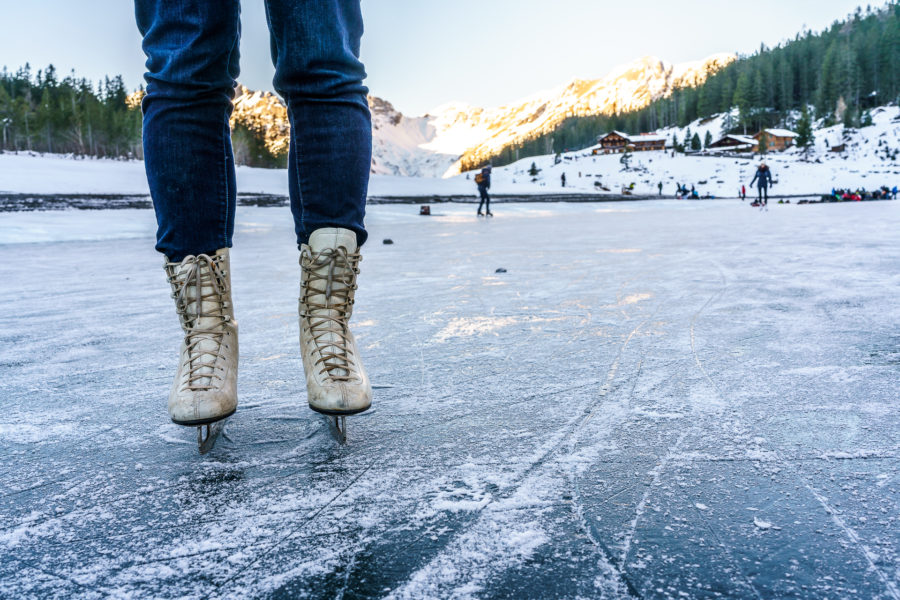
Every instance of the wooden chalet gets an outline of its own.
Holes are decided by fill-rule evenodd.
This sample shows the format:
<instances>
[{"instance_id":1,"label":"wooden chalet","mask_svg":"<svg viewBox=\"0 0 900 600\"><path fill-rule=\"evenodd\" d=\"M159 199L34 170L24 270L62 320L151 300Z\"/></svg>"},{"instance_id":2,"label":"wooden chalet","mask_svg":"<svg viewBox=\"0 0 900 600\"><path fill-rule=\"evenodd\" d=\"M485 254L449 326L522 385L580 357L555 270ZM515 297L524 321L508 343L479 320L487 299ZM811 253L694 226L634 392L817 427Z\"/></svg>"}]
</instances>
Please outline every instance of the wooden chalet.
<instances>
[{"instance_id":1,"label":"wooden chalet","mask_svg":"<svg viewBox=\"0 0 900 600\"><path fill-rule=\"evenodd\" d=\"M661 151L665 151L665 147L667 139L665 136L644 133L636 136L631 136L630 139L635 151L652 151L656 150Z\"/></svg>"},{"instance_id":2,"label":"wooden chalet","mask_svg":"<svg viewBox=\"0 0 900 600\"><path fill-rule=\"evenodd\" d=\"M754 151L757 147L758 143L753 137L729 134L714 142L708 146L708 150L719 151L728 150L736 152Z\"/></svg>"},{"instance_id":3,"label":"wooden chalet","mask_svg":"<svg viewBox=\"0 0 900 600\"><path fill-rule=\"evenodd\" d=\"M767 151L782 151L794 145L794 140L798 137L797 133L784 129L764 129L753 136L757 144L757 150L759 141L764 134L767 139Z\"/></svg>"},{"instance_id":4,"label":"wooden chalet","mask_svg":"<svg viewBox=\"0 0 900 600\"><path fill-rule=\"evenodd\" d=\"M600 147L593 150L592 154L603 154L620 153L624 152L627 148L636 152L658 150L665 151L666 137L653 134L630 135L619 131L613 131L597 139Z\"/></svg>"}]
</instances>

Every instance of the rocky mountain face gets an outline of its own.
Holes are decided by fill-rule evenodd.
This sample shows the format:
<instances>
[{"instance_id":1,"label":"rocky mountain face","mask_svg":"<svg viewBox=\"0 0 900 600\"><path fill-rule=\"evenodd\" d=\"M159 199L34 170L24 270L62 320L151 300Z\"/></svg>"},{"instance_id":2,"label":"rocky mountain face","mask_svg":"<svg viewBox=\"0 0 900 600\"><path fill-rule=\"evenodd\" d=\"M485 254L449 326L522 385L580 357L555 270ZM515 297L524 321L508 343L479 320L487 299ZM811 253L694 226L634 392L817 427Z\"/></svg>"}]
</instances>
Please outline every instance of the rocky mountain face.
<instances>
[{"instance_id":1,"label":"rocky mountain face","mask_svg":"<svg viewBox=\"0 0 900 600\"><path fill-rule=\"evenodd\" d=\"M286 107L282 100L275 93L262 91L253 91L240 84L236 91L236 96L233 101L234 109L231 118L232 128L238 122L262 138L265 148L274 156L279 156L287 154L289 144L290 126Z\"/></svg>"},{"instance_id":2,"label":"rocky mountain face","mask_svg":"<svg viewBox=\"0 0 900 600\"><path fill-rule=\"evenodd\" d=\"M704 60L674 66L657 58L646 57L615 70L605 77L597 80L574 80L563 86L502 107L486 109L463 106L447 105L435 111L434 123L437 133L427 149L464 155L477 162L478 158L492 156L508 145L551 131L568 117L579 116L611 115L644 108L654 100L667 95L677 88L697 85L705 81L707 77L735 60L734 55L716 55ZM459 163L455 163L446 174L453 175L459 173Z\"/></svg>"},{"instance_id":3,"label":"rocky mountain face","mask_svg":"<svg viewBox=\"0 0 900 600\"><path fill-rule=\"evenodd\" d=\"M569 116L609 115L639 109L679 88L699 85L710 75L734 61L735 55L719 54L700 61L674 65L653 57L646 57L614 70L604 78L593 80L576 79L562 86L501 107L483 108L457 103L444 104L422 117L408 117L399 112L387 101L370 95L369 104L373 118L373 173L404 176L447 176L459 173L461 156L472 159L495 154L508 145L551 131ZM249 90L241 85L235 100L234 122L240 122L251 130L263 132L266 148L275 154L286 152L289 129L286 110L280 99L272 93Z\"/></svg>"}]
</instances>

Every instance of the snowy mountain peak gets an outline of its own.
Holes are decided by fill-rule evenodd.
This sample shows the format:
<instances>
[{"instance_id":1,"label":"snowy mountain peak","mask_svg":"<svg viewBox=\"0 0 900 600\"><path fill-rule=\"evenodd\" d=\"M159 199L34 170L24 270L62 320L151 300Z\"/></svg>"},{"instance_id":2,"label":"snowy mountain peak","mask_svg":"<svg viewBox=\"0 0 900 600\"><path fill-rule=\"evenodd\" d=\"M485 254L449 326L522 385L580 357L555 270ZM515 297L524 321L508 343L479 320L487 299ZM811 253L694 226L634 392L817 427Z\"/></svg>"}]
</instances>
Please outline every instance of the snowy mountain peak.
<instances>
[{"instance_id":1,"label":"snowy mountain peak","mask_svg":"<svg viewBox=\"0 0 900 600\"><path fill-rule=\"evenodd\" d=\"M556 88L539 92L500 107L484 108L461 102L448 102L419 117L408 117L396 110L390 102L372 95L368 100L373 120L374 143L372 173L413 176L450 176L460 172L463 156L471 162L493 156L507 146L551 131L570 116L608 115L640 109L681 87L699 85L711 74L731 63L737 57L729 54L717 54L702 60L673 65L653 56L646 56L616 68L601 79L574 79ZM287 147L289 130L286 110L280 98L269 92L252 91L240 85L236 99L233 120L253 130L265 130L265 144L272 152L284 152Z\"/></svg>"},{"instance_id":2,"label":"snowy mountain peak","mask_svg":"<svg viewBox=\"0 0 900 600\"><path fill-rule=\"evenodd\" d=\"M711 74L726 66L736 59L735 55L717 54L702 60L676 65L672 65L656 57L646 56L615 69L599 80L575 79L560 88L538 93L502 107L485 109L456 104L447 105L434 112L433 123L438 134L425 148L434 151L465 156L474 162L492 156L511 144L551 131L569 116L608 115L640 109L681 87L699 85ZM460 172L461 162L457 162L445 175L449 176Z\"/></svg>"}]
</instances>

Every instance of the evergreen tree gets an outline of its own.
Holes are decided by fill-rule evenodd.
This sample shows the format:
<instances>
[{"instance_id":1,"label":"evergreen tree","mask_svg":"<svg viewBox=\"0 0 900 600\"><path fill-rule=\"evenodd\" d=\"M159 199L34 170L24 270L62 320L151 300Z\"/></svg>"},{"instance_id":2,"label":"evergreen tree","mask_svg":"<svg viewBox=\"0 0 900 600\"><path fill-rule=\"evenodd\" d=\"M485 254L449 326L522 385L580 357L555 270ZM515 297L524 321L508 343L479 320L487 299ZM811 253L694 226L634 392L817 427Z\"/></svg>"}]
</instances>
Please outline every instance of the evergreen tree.
<instances>
[{"instance_id":1,"label":"evergreen tree","mask_svg":"<svg viewBox=\"0 0 900 600\"><path fill-rule=\"evenodd\" d=\"M804 107L801 113L801 117L797 123L797 134L798 134L796 142L798 146L803 149L804 155L807 154L814 141L814 136L810 114L807 107Z\"/></svg>"},{"instance_id":2,"label":"evergreen tree","mask_svg":"<svg viewBox=\"0 0 900 600\"><path fill-rule=\"evenodd\" d=\"M859 116L857 110L854 106L848 106L844 113L843 123L846 128L856 128L859 124Z\"/></svg>"},{"instance_id":3,"label":"evergreen tree","mask_svg":"<svg viewBox=\"0 0 900 600\"><path fill-rule=\"evenodd\" d=\"M873 125L873 120L870 110L865 110L862 114L860 118L860 127L869 127Z\"/></svg>"},{"instance_id":4,"label":"evergreen tree","mask_svg":"<svg viewBox=\"0 0 900 600\"><path fill-rule=\"evenodd\" d=\"M691 139L691 149L694 151L698 151L702 149L701 139L698 133L694 133Z\"/></svg>"},{"instance_id":5,"label":"evergreen tree","mask_svg":"<svg viewBox=\"0 0 900 600\"><path fill-rule=\"evenodd\" d=\"M749 70L745 70L739 76L733 98L732 104L738 108L738 120L743 129L745 135L747 132L747 128L751 121L752 115L752 77Z\"/></svg>"},{"instance_id":6,"label":"evergreen tree","mask_svg":"<svg viewBox=\"0 0 900 600\"><path fill-rule=\"evenodd\" d=\"M767 154L768 148L768 134L763 131L760 135L758 145L758 150L759 154L763 155Z\"/></svg>"},{"instance_id":7,"label":"evergreen tree","mask_svg":"<svg viewBox=\"0 0 900 600\"><path fill-rule=\"evenodd\" d=\"M713 137L710 131L708 130L706 131L704 142L704 148L708 150L709 146L713 143Z\"/></svg>"}]
</instances>

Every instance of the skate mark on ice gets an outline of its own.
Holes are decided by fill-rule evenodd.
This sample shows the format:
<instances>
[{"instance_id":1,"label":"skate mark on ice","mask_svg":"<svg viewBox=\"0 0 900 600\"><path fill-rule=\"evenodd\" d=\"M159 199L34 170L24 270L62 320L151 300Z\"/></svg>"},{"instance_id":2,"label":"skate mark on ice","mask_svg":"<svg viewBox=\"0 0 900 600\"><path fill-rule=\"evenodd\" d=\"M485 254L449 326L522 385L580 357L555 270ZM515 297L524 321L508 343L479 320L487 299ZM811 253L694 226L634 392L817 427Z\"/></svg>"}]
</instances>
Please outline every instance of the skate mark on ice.
<instances>
[{"instance_id":1,"label":"skate mark on ice","mask_svg":"<svg viewBox=\"0 0 900 600\"><path fill-rule=\"evenodd\" d=\"M586 422L590 420L603 403L592 399L587 406L583 408L581 414L571 421L554 442L518 476L503 489L494 494L481 506L474 510L443 544L440 550L431 561L408 575L406 580L408 585L420 579L436 565L440 565L442 553L446 553L451 546L462 544L464 540L472 535L472 529L477 526L486 512L496 510L497 503L512 498L534 474L546 464L579 430ZM622 354L636 334L652 319L656 312L644 320L631 330L619 346L616 357L609 369L605 381L598 394L601 400L607 396L613 388L612 383L618 371ZM613 577L631 597L640 597L624 573L614 565L610 552L600 552L601 570Z\"/></svg>"},{"instance_id":2,"label":"skate mark on ice","mask_svg":"<svg viewBox=\"0 0 900 600\"><path fill-rule=\"evenodd\" d=\"M62 522L80 514L89 515L98 509L143 497L144 493L139 491L120 494L110 498L88 504L75 507L68 511L60 513L44 514L42 519L24 523L30 528L37 528L53 522ZM143 534L149 531L183 528L203 524L199 522L186 524L182 523L171 526L162 527L155 525L134 529L129 532L108 536L109 540ZM301 466L284 474L266 477L258 480L262 484L269 481L280 482L287 482L298 476L306 475L309 471L306 466ZM270 462L258 463L244 467L245 472L257 469L273 467L285 467L284 460ZM176 482L155 487L156 492L168 491L182 487L182 483ZM229 523L235 521L240 521L242 517L236 517L225 519L212 519L204 522L212 522ZM316 452L312 449L299 455L291 456L292 459L302 459ZM24 524L20 523L0 528L0 533L20 527ZM93 535L86 538L76 538L71 541L82 541L86 539L100 540L108 538ZM327 465L341 457L336 455L316 465L321 466ZM67 493L79 485L87 483L87 481L82 481L62 492L64 498L68 497ZM293 511L271 511L267 514L289 513ZM59 542L56 544L66 544L69 542ZM321 431L317 435L324 435Z\"/></svg>"},{"instance_id":3,"label":"skate mark on ice","mask_svg":"<svg viewBox=\"0 0 900 600\"><path fill-rule=\"evenodd\" d=\"M688 432L683 432L654 469L649 472L654 476L641 498L635 510L634 516L626 533L621 554L619 559L620 569L624 570L630 552L633 539L636 533L639 521L643 516L648 502L651 495L659 484L663 473L671 460L678 454L681 445Z\"/></svg>"},{"instance_id":4,"label":"skate mark on ice","mask_svg":"<svg viewBox=\"0 0 900 600\"><path fill-rule=\"evenodd\" d=\"M697 349L695 333L697 323L704 310L713 302L722 296L728 288L726 277L721 267L717 263L713 263L718 270L722 283L722 288L717 292L711 295L707 300L693 315L690 322L690 345L695 364L712 388L713 392L724 405L728 404L719 387L712 379L705 368L701 360ZM753 593L758 600L762 600L762 596L749 578L740 562L735 559L732 551L722 542L717 533L711 526L706 518L695 505L694 509L720 547L723 548L729 560L740 575L743 582Z\"/></svg>"},{"instance_id":5,"label":"skate mark on ice","mask_svg":"<svg viewBox=\"0 0 900 600\"><path fill-rule=\"evenodd\" d=\"M764 600L764 598L745 572L740 562L735 559L732 553L722 541L717 532L712 528L703 512L694 504L693 509L697 514L699 518L712 536L719 547L725 550L730 561L740 575L743 582L753 593L758 600Z\"/></svg>"},{"instance_id":6,"label":"skate mark on ice","mask_svg":"<svg viewBox=\"0 0 900 600\"><path fill-rule=\"evenodd\" d=\"M601 540L601 536L595 534L594 530L584 513L583 504L580 500L581 496L578 477L573 473L572 480L572 511L577 520L577 524L585 534L595 550L600 556L600 562L599 567L610 575L618 577L624 584L629 597L638 598L642 597L639 591L624 568L624 563L617 560L611 549ZM601 500L597 505L605 504L619 495L634 488L636 486L628 486Z\"/></svg>"},{"instance_id":7,"label":"skate mark on ice","mask_svg":"<svg viewBox=\"0 0 900 600\"><path fill-rule=\"evenodd\" d=\"M19 558L19 560L34 569L50 577L67 582L89 593L91 592L100 594L104 597L110 597L110 595L107 591L83 584L68 576L63 574L57 573L39 565L34 563L31 559Z\"/></svg>"},{"instance_id":8,"label":"skate mark on ice","mask_svg":"<svg viewBox=\"0 0 900 600\"><path fill-rule=\"evenodd\" d=\"M66 452L71 454L76 450L90 450L91 453L96 450L96 444L93 443L95 438L110 431L121 429L125 429L125 425L121 424L117 424L104 427L85 437L80 439L75 445L66 448ZM42 461L45 460L41 457L37 457L30 460L22 460L21 457L17 457L16 466L18 470L24 467L31 467L41 471L43 466ZM18 492L13 492L9 494L0 495L1 498ZM47 444L41 444L42 447Z\"/></svg>"},{"instance_id":9,"label":"skate mark on ice","mask_svg":"<svg viewBox=\"0 0 900 600\"><path fill-rule=\"evenodd\" d=\"M215 585L213 591L202 597L206 599L218 596L222 588L242 575L254 565L277 549L281 545L293 538L305 527L317 519L326 509L337 501L341 496L361 479L375 464L374 460L359 473L346 485L336 493L324 504L310 516L296 525L286 534L277 540L266 549L255 556L251 561L236 569L235 573L220 583Z\"/></svg>"},{"instance_id":10,"label":"skate mark on ice","mask_svg":"<svg viewBox=\"0 0 900 600\"><path fill-rule=\"evenodd\" d=\"M344 597L350 585L350 579L356 565L358 555L361 549L360 545L358 543L355 547L355 551L351 553L351 557L348 563L344 568L344 579L343 583L335 597L335 600L343 600Z\"/></svg>"},{"instance_id":11,"label":"skate mark on ice","mask_svg":"<svg viewBox=\"0 0 900 600\"><path fill-rule=\"evenodd\" d=\"M701 361L697 350L695 336L696 325L703 311L715 300L722 296L727 289L728 285L721 267L716 263L714 263L717 268L722 279L722 288L716 293L710 296L707 300L693 315L690 324L690 341L691 351L697 366L706 380L709 382L717 396L724 402L724 399L721 394L719 388L710 376Z\"/></svg>"},{"instance_id":12,"label":"skate mark on ice","mask_svg":"<svg viewBox=\"0 0 900 600\"><path fill-rule=\"evenodd\" d=\"M855 530L851 527L841 518L837 512L828 502L829 501L811 486L807 483L806 487L820 504L831 519L860 552L865 558L871 570L875 572L885 587L888 595L895 600L900 600L900 591L897 586L884 572L877 564L878 556L869 549L863 542Z\"/></svg>"}]
</instances>

